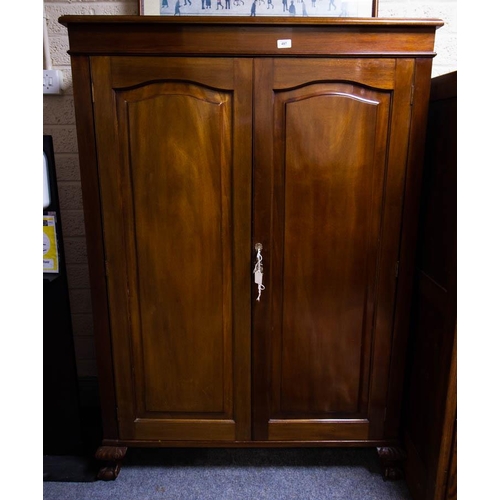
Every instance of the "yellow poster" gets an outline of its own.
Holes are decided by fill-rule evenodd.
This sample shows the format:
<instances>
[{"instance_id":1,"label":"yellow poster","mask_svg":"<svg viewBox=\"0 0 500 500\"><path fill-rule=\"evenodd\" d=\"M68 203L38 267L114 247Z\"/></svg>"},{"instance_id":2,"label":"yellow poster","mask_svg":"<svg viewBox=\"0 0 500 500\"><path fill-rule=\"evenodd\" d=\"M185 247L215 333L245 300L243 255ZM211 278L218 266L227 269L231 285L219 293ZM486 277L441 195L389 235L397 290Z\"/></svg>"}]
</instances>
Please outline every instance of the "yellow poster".
<instances>
[{"instance_id":1,"label":"yellow poster","mask_svg":"<svg viewBox=\"0 0 500 500\"><path fill-rule=\"evenodd\" d=\"M43 273L59 273L59 264L57 247L56 228L55 216L45 215L43 217Z\"/></svg>"}]
</instances>

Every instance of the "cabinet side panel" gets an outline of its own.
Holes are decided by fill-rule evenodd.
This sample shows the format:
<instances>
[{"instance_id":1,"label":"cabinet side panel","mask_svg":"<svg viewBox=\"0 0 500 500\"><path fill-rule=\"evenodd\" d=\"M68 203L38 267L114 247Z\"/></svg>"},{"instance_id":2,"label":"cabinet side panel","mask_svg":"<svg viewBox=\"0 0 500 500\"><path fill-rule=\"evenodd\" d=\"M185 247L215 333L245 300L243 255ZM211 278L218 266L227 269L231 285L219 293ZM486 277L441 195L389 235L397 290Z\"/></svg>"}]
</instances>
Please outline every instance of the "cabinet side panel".
<instances>
[{"instance_id":1,"label":"cabinet side panel","mask_svg":"<svg viewBox=\"0 0 500 500\"><path fill-rule=\"evenodd\" d=\"M410 313L417 239L418 214L421 191L421 186L424 157L426 125L430 90L432 59L417 59L411 63L414 68L413 85L414 89L407 158L407 168L404 183L404 202L402 215L399 274L394 321L394 329L392 350L399 355L392 355L391 362L387 410L384 433L387 438L396 438L401 437L399 424L401 413L406 353L410 323ZM402 60L397 65L402 69L411 62Z\"/></svg>"},{"instance_id":2,"label":"cabinet side panel","mask_svg":"<svg viewBox=\"0 0 500 500\"><path fill-rule=\"evenodd\" d=\"M92 307L95 339L103 433L105 439L114 439L118 437L118 425L117 421L115 387L113 369L111 339L109 325L104 247L102 236L102 219L99 180L97 164L92 95L91 76L89 58L85 56L72 56L71 63L73 79L75 109L83 201L85 217L86 246L89 264L89 273L92 296Z\"/></svg>"}]
</instances>

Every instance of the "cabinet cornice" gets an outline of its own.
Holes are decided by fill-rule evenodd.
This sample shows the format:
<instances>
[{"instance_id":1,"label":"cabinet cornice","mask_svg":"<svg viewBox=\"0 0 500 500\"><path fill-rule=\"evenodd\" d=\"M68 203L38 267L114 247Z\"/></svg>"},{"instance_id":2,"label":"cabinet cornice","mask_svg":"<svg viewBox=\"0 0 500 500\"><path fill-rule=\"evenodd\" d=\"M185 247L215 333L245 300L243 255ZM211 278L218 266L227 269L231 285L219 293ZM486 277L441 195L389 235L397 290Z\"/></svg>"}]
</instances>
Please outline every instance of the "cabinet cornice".
<instances>
[{"instance_id":1,"label":"cabinet cornice","mask_svg":"<svg viewBox=\"0 0 500 500\"><path fill-rule=\"evenodd\" d=\"M148 55L259 56L292 56L305 55L309 56L366 57L434 57L434 42L435 30L444 24L441 20L434 19L358 18L318 18L296 19L268 18L255 21L251 19L192 17L186 20L162 16L63 16L58 21L69 29L70 54L117 55ZM280 39L291 40L291 48L278 48L277 43Z\"/></svg>"}]
</instances>

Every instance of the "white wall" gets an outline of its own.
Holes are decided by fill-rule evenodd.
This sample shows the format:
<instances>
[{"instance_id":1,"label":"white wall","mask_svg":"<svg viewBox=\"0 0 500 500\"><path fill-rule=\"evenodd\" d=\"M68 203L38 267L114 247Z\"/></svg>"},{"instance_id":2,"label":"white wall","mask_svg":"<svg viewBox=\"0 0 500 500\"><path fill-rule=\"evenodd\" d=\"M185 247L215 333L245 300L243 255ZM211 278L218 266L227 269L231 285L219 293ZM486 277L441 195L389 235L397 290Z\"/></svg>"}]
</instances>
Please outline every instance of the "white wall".
<instances>
[{"instance_id":1,"label":"white wall","mask_svg":"<svg viewBox=\"0 0 500 500\"><path fill-rule=\"evenodd\" d=\"M457 70L457 0L379 0L379 17L427 18L438 18L444 21L444 26L439 29L436 34L435 50L437 55L433 61L433 69L432 76L434 77Z\"/></svg>"}]
</instances>

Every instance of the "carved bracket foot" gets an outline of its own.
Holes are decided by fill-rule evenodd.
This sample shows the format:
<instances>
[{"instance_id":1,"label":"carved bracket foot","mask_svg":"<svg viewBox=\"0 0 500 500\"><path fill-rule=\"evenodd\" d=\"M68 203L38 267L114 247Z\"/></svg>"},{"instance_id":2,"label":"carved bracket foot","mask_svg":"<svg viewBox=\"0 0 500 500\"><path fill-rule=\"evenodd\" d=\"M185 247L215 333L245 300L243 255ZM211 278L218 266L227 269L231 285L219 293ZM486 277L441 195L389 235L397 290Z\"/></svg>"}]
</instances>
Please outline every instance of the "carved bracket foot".
<instances>
[{"instance_id":1,"label":"carved bracket foot","mask_svg":"<svg viewBox=\"0 0 500 500\"><path fill-rule=\"evenodd\" d=\"M378 447L377 450L383 469L383 475L384 481L402 479L404 475L404 470L403 466L406 458L406 454L402 448L396 447Z\"/></svg>"},{"instance_id":2,"label":"carved bracket foot","mask_svg":"<svg viewBox=\"0 0 500 500\"><path fill-rule=\"evenodd\" d=\"M100 461L107 462L99 471L96 477L101 480L115 480L120 472L121 464L127 451L127 447L102 446L96 451L95 458Z\"/></svg>"}]
</instances>

